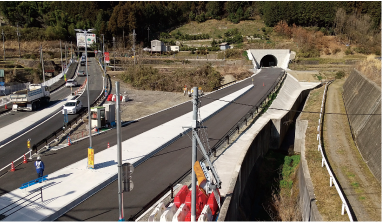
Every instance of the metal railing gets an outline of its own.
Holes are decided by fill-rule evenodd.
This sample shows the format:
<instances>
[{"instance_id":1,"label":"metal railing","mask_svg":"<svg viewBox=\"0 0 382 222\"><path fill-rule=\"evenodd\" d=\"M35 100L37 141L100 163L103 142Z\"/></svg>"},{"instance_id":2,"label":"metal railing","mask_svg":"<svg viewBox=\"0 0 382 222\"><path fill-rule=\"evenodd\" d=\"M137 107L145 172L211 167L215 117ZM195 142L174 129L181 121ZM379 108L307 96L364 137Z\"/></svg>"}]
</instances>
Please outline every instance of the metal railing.
<instances>
[{"instance_id":1,"label":"metal railing","mask_svg":"<svg viewBox=\"0 0 382 222\"><path fill-rule=\"evenodd\" d=\"M47 136L43 139L36 143L31 146L32 148L31 150L25 153L25 155L30 155L33 151L36 153L41 149L48 145L48 148L50 144L55 141L58 141L58 137L64 135L66 130L71 128L72 126L77 124L81 121L82 122L84 117L88 115L86 107L85 109L80 110L80 111L76 117L67 123L66 128L61 127L56 130ZM103 103L106 98L104 93L102 89L100 94L97 98L91 105L92 106ZM107 88L109 88L108 94L111 90L109 86L111 81L109 76L107 73ZM0 168L0 172L11 166L12 162L1 169ZM15 163L20 160L25 156L23 154L22 156L13 161ZM9 171L5 171L7 172L0 173L0 177L1 176L7 173Z\"/></svg>"},{"instance_id":2,"label":"metal railing","mask_svg":"<svg viewBox=\"0 0 382 222\"><path fill-rule=\"evenodd\" d=\"M323 145L321 143L322 131L322 121L323 113L325 106L326 94L329 83L330 85L333 81L333 80L326 83L321 105L320 116L318 121L318 125L317 129L318 133L317 135L318 145L318 151L320 151L322 158L322 167L324 167L325 166L328 172L330 177L329 179L330 187L332 187L333 183L339 195L342 202L342 206L341 215L344 215L345 209L350 221L354 221L352 214L350 210L349 205L350 205L345 197L345 195L340 188L339 184L334 174L330 169L330 165L327 160L323 149Z\"/></svg>"},{"instance_id":3,"label":"metal railing","mask_svg":"<svg viewBox=\"0 0 382 222\"><path fill-rule=\"evenodd\" d=\"M216 153L216 149L217 151L227 140L229 143L229 139L235 132L239 132L239 130L242 126L247 125L250 118L254 118L255 112L257 112L256 115L255 120L263 113L257 109L265 108L266 103L268 103L268 97L279 89L286 77L286 73L284 70L284 73L278 80L274 82L272 86L253 108L247 112L247 114L242 117L222 138L207 152L210 157L212 153ZM140 210L135 214L131 216L128 220L135 220L143 213L147 210L155 203L165 194L169 191L171 191L175 185L176 185L186 177L190 174L192 169L190 169L173 183L172 183L162 191L148 203ZM199 161L204 161L205 159L204 157Z\"/></svg>"},{"instance_id":4,"label":"metal railing","mask_svg":"<svg viewBox=\"0 0 382 222\"><path fill-rule=\"evenodd\" d=\"M0 220L4 220L7 217L28 206L34 203L38 200L41 199L42 203L43 201L42 187L41 186L38 190L24 197L23 197L0 209ZM30 202L24 205L23 205L25 202Z\"/></svg>"}]
</instances>

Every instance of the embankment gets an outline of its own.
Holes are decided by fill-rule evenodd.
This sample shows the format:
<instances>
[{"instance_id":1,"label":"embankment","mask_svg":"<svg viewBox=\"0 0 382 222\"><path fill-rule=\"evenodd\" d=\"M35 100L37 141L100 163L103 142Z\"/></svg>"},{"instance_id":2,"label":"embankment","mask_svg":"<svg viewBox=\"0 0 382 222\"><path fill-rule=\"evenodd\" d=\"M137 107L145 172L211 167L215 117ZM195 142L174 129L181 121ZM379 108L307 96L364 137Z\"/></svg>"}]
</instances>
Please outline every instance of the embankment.
<instances>
[{"instance_id":1,"label":"embankment","mask_svg":"<svg viewBox=\"0 0 382 222\"><path fill-rule=\"evenodd\" d=\"M359 72L354 69L346 81L343 86L343 97L348 118L356 144L364 160L375 177L381 182L381 88L369 80Z\"/></svg>"}]
</instances>

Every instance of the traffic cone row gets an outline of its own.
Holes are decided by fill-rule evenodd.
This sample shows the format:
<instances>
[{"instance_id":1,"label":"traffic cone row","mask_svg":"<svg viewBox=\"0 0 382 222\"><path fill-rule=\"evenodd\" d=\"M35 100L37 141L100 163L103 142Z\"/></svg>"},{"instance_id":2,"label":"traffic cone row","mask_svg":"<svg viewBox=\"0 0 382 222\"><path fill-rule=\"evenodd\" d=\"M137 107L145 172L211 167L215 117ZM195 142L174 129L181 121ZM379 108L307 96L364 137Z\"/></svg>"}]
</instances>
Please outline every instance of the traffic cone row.
<instances>
[{"instance_id":1,"label":"traffic cone row","mask_svg":"<svg viewBox=\"0 0 382 222\"><path fill-rule=\"evenodd\" d=\"M24 164L28 163L26 157L24 153L23 165Z\"/></svg>"},{"instance_id":2,"label":"traffic cone row","mask_svg":"<svg viewBox=\"0 0 382 222\"><path fill-rule=\"evenodd\" d=\"M13 172L15 171L15 169L13 161L12 160L11 169L10 171Z\"/></svg>"}]
</instances>

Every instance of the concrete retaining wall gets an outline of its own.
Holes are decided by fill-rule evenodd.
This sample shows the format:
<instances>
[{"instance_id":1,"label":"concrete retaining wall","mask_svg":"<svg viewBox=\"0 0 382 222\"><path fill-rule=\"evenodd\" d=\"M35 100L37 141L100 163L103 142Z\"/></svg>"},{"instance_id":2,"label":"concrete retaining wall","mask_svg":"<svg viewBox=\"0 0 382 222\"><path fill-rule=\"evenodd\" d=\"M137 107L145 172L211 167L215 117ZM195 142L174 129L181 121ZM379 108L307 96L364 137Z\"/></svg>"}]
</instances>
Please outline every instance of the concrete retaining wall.
<instances>
[{"instance_id":1,"label":"concrete retaining wall","mask_svg":"<svg viewBox=\"0 0 382 222\"><path fill-rule=\"evenodd\" d=\"M255 124L250 127L242 136L251 135L253 139L247 144L248 148L244 154L241 164L237 163L240 168L236 169L233 175L220 212L218 221L229 221L248 220L253 211L251 202L259 195L254 192L257 185L256 181L258 180L257 170L263 157L271 147L272 140L276 139L280 141L280 136L277 137L275 133L275 124L281 129L279 134L284 136L288 126L283 126L283 119L293 119L295 112L291 111L272 109L273 108L291 109L293 107L298 107L308 94L310 90L321 83L299 83L293 76L288 75L276 99L272 104L269 110L258 119ZM238 143L241 147L244 144ZM239 153L236 155L243 155ZM238 138L238 141L242 139Z\"/></svg>"},{"instance_id":2,"label":"concrete retaining wall","mask_svg":"<svg viewBox=\"0 0 382 222\"><path fill-rule=\"evenodd\" d=\"M302 214L302 221L322 221L322 218L319 212L315 201L314 190L309 171L306 159L305 158L305 136L306 130L308 126L308 120L299 120L299 118L296 122L296 126L295 141L294 147L296 152L301 152L300 164L299 165L298 174L300 202L300 207Z\"/></svg>"},{"instance_id":3,"label":"concrete retaining wall","mask_svg":"<svg viewBox=\"0 0 382 222\"><path fill-rule=\"evenodd\" d=\"M348 114L378 114L376 115L348 115L348 117L357 146L361 154L374 176L381 182L381 106L381 89L374 83L369 80L356 70L353 70L343 86L344 91L343 96L345 107Z\"/></svg>"},{"instance_id":4,"label":"concrete retaining wall","mask_svg":"<svg viewBox=\"0 0 382 222\"><path fill-rule=\"evenodd\" d=\"M233 221L248 220L248 216L251 211L251 200L253 195L248 195L248 191L244 188L248 187L252 190L256 188L256 180L259 179L255 177L249 178L249 176L253 168L259 165L259 161L268 151L269 147L271 124L269 121L257 135L254 140L249 147L241 166L240 171L235 177L231 179L230 190L232 192L228 192L222 206L218 220L221 221Z\"/></svg>"}]
</instances>

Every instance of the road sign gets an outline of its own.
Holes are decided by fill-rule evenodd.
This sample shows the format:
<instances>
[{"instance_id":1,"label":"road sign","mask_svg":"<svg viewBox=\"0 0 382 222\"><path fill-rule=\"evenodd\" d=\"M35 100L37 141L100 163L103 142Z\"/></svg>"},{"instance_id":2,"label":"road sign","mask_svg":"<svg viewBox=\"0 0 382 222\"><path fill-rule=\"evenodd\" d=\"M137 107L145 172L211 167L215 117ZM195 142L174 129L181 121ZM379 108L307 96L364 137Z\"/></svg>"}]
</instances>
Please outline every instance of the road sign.
<instances>
[{"instance_id":1,"label":"road sign","mask_svg":"<svg viewBox=\"0 0 382 222\"><path fill-rule=\"evenodd\" d=\"M0 82L0 86L5 86L5 83L4 82Z\"/></svg>"},{"instance_id":2,"label":"road sign","mask_svg":"<svg viewBox=\"0 0 382 222\"><path fill-rule=\"evenodd\" d=\"M27 140L27 146L29 150L30 148L30 139Z\"/></svg>"},{"instance_id":3,"label":"road sign","mask_svg":"<svg viewBox=\"0 0 382 222\"><path fill-rule=\"evenodd\" d=\"M93 169L94 169L94 149L90 148L88 148L88 168Z\"/></svg>"},{"instance_id":4,"label":"road sign","mask_svg":"<svg viewBox=\"0 0 382 222\"><path fill-rule=\"evenodd\" d=\"M107 63L111 63L110 62L109 52L105 52L104 54L105 58L105 62Z\"/></svg>"},{"instance_id":5,"label":"road sign","mask_svg":"<svg viewBox=\"0 0 382 222\"><path fill-rule=\"evenodd\" d=\"M95 50L94 53L97 54L97 50Z\"/></svg>"},{"instance_id":6,"label":"road sign","mask_svg":"<svg viewBox=\"0 0 382 222\"><path fill-rule=\"evenodd\" d=\"M134 166L132 164L128 163L124 163L122 166L123 176L123 192L129 192L133 189L134 185L132 180L132 176L131 176L134 171Z\"/></svg>"}]
</instances>

